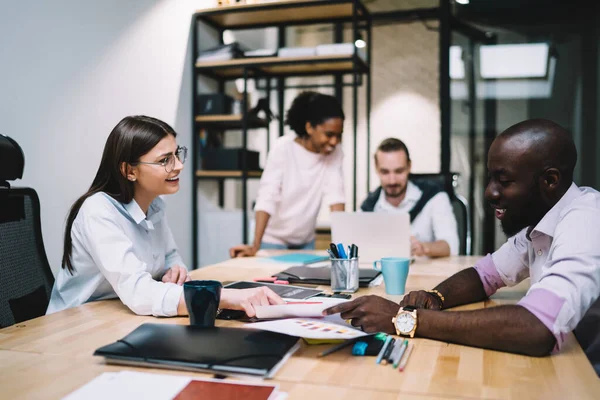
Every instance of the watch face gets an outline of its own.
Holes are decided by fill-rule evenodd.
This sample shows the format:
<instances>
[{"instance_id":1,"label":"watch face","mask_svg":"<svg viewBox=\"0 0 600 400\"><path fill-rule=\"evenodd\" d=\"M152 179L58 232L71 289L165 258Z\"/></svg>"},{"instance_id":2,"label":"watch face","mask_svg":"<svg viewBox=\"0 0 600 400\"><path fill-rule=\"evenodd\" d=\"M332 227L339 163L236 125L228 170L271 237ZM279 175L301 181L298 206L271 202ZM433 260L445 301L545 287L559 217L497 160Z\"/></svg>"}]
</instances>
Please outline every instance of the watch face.
<instances>
[{"instance_id":1,"label":"watch face","mask_svg":"<svg viewBox=\"0 0 600 400\"><path fill-rule=\"evenodd\" d=\"M415 325L415 320L413 316L407 313L403 313L398 317L396 321L396 325L398 329L401 333L406 334L410 333L413 329Z\"/></svg>"}]
</instances>

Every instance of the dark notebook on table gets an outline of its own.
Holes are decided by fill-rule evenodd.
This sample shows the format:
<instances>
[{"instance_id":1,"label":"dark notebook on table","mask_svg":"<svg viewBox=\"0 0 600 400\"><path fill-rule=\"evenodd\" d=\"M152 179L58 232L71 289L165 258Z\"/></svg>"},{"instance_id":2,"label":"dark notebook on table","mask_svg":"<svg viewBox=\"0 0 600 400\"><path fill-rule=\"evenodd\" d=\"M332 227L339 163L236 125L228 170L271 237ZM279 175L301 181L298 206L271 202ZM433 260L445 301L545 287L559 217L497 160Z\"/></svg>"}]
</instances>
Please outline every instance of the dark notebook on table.
<instances>
[{"instance_id":1,"label":"dark notebook on table","mask_svg":"<svg viewBox=\"0 0 600 400\"><path fill-rule=\"evenodd\" d=\"M283 362L297 349L298 338L283 334L260 330L222 327L208 328L201 328L190 326L146 323L140 326L124 338L112 344L97 349L93 355L103 356L110 363L138 365L174 369L181 369L197 371L207 371L220 374L246 374L271 378Z\"/></svg>"},{"instance_id":2,"label":"dark notebook on table","mask_svg":"<svg viewBox=\"0 0 600 400\"><path fill-rule=\"evenodd\" d=\"M331 284L331 271L330 267L318 267L314 268L302 266L296 266L287 269L274 275L279 279L288 281L293 284L302 283L306 284L329 285ZM374 269L361 269L359 271L359 287L368 287L371 282L381 274L381 272Z\"/></svg>"}]
</instances>

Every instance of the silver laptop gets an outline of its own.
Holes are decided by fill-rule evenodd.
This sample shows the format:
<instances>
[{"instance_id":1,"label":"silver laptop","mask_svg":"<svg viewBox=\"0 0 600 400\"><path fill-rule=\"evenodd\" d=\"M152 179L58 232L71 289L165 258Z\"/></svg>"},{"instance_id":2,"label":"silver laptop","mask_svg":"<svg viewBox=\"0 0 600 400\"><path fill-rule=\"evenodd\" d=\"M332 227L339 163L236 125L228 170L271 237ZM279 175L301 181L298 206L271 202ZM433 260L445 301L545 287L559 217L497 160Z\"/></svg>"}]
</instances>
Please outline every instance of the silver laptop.
<instances>
[{"instance_id":1,"label":"silver laptop","mask_svg":"<svg viewBox=\"0 0 600 400\"><path fill-rule=\"evenodd\" d=\"M332 242L337 243L342 243L346 246L353 244L357 245L359 249L359 263L371 263L384 257L405 257L410 258L410 218L408 213L347 212L332 212L331 217Z\"/></svg>"}]
</instances>

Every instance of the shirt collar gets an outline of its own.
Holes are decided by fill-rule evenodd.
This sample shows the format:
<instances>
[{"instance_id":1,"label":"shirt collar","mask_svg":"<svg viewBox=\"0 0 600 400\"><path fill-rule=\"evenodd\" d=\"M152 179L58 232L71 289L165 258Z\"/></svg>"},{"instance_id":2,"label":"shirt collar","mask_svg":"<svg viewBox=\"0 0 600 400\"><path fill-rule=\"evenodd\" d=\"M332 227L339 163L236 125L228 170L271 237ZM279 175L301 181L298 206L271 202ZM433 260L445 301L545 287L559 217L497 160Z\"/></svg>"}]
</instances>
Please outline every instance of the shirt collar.
<instances>
[{"instance_id":1,"label":"shirt collar","mask_svg":"<svg viewBox=\"0 0 600 400\"><path fill-rule=\"evenodd\" d=\"M410 207L419 200L422 195L422 191L416 185L409 181L408 180L407 186L406 193L404 198L398 206L395 206L388 202L385 193L382 188L378 202L384 207L396 209L401 209L405 207Z\"/></svg>"},{"instance_id":2,"label":"shirt collar","mask_svg":"<svg viewBox=\"0 0 600 400\"><path fill-rule=\"evenodd\" d=\"M145 221L148 228L152 229L154 224L156 224L161 219L164 214L164 200L158 197L152 201L148 210L148 215L146 215L136 201L133 198L130 203L124 204L124 207L136 224L140 224Z\"/></svg>"},{"instance_id":3,"label":"shirt collar","mask_svg":"<svg viewBox=\"0 0 600 400\"><path fill-rule=\"evenodd\" d=\"M413 201L415 202L419 200L422 195L422 191L413 183L410 181L408 181L405 199L404 198L403 202L408 201Z\"/></svg>"},{"instance_id":4,"label":"shirt collar","mask_svg":"<svg viewBox=\"0 0 600 400\"><path fill-rule=\"evenodd\" d=\"M540 234L544 234L548 236L553 237L555 229L559 221L561 211L573 201L577 197L581 196L581 191L575 183L572 183L567 191L559 200L544 216L531 231L529 237L535 237Z\"/></svg>"}]
</instances>

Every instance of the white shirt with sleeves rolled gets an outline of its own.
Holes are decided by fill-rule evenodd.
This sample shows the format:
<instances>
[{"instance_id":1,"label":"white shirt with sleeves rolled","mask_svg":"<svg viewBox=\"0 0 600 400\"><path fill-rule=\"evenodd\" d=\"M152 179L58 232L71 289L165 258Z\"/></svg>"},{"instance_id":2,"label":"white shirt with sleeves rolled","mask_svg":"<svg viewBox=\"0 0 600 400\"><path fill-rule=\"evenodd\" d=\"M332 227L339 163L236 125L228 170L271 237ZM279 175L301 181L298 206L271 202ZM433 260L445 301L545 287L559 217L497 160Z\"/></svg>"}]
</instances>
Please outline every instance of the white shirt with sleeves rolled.
<instances>
[{"instance_id":1,"label":"white shirt with sleeves rolled","mask_svg":"<svg viewBox=\"0 0 600 400\"><path fill-rule=\"evenodd\" d=\"M310 152L294 140L296 135L287 135L278 139L268 156L267 163L261 178L255 207L255 211L264 211L269 214L270 218L263 237L263 242L287 245L298 245L308 243L315 239L316 220L323 200L327 206L345 203L343 168L343 152L339 145L330 155Z\"/></svg>"},{"instance_id":2,"label":"white shirt with sleeves rolled","mask_svg":"<svg viewBox=\"0 0 600 400\"><path fill-rule=\"evenodd\" d=\"M135 313L140 315L171 316L177 315L177 308L183 288L173 283L164 283L159 281L167 270L176 265L185 266L176 246L166 218L164 201L159 197L152 202L146 216L134 199L128 204L121 203L101 191L86 199L74 221L71 232L73 276L67 270L61 268L57 274L47 312L49 314L83 304L89 301L118 298Z\"/></svg>"}]
</instances>

